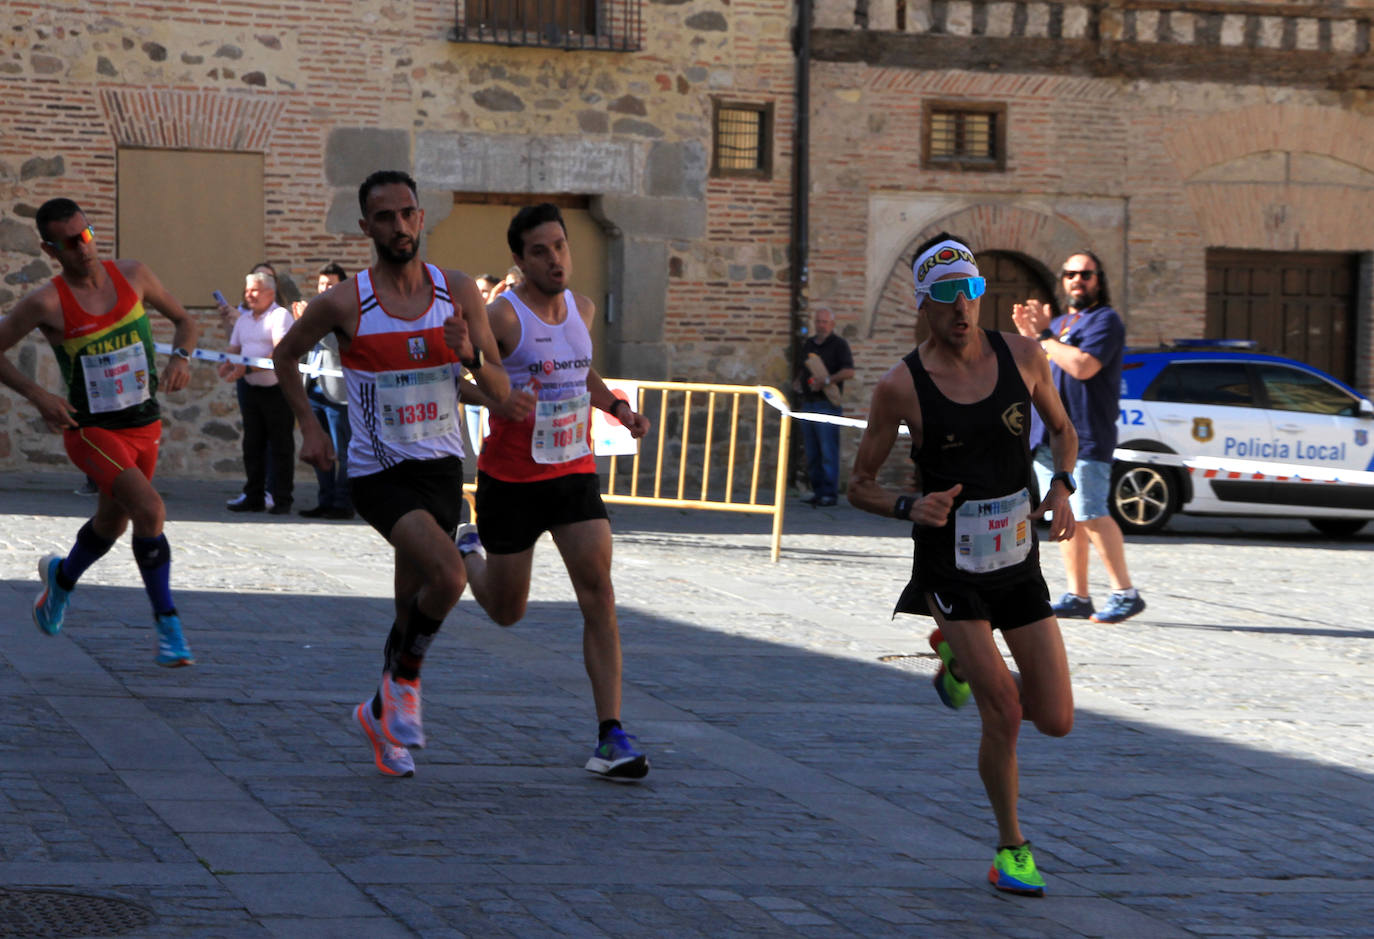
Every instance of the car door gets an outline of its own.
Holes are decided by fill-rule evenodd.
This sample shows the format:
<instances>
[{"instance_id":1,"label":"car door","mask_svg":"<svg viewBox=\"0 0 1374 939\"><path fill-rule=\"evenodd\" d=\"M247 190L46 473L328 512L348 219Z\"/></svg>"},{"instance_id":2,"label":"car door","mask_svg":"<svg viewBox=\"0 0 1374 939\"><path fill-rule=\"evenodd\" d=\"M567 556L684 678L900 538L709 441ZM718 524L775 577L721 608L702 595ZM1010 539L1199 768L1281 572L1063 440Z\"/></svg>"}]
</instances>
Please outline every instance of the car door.
<instances>
[{"instance_id":1,"label":"car door","mask_svg":"<svg viewBox=\"0 0 1374 939\"><path fill-rule=\"evenodd\" d=\"M1360 414L1362 400L1319 374L1286 364L1265 362L1254 365L1268 409L1276 445L1283 451L1278 461L1312 469L1314 476L1330 475L1330 471L1368 469L1374 456L1374 420ZM1319 482L1276 482L1275 499L1286 504L1325 508L1370 508L1373 496L1366 487L1351 488Z\"/></svg>"},{"instance_id":2,"label":"car door","mask_svg":"<svg viewBox=\"0 0 1374 939\"><path fill-rule=\"evenodd\" d=\"M1216 460L1249 460L1272 459L1269 444L1272 440L1268 419L1257 399L1248 362L1241 359L1206 360L1190 359L1174 361L1165 367L1144 395L1161 442L1187 461L1201 457ZM1223 509L1223 503L1267 501L1267 482L1263 480L1226 478L1226 474L1215 475L1193 472L1194 496L1188 507L1191 512Z\"/></svg>"}]
</instances>

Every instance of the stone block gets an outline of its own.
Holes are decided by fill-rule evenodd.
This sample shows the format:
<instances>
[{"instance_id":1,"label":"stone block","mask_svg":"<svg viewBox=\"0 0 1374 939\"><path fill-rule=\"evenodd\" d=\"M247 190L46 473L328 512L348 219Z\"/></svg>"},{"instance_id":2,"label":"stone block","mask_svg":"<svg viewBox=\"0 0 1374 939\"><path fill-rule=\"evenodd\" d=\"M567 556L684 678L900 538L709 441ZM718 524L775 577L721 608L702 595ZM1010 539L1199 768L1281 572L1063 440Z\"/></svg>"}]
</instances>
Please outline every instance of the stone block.
<instances>
[{"instance_id":1,"label":"stone block","mask_svg":"<svg viewBox=\"0 0 1374 939\"><path fill-rule=\"evenodd\" d=\"M324 160L326 177L332 185L357 187L370 173L382 169L394 169L409 171L411 167L410 136L408 131L364 128L337 128L329 133L326 143Z\"/></svg>"},{"instance_id":2,"label":"stone block","mask_svg":"<svg viewBox=\"0 0 1374 939\"><path fill-rule=\"evenodd\" d=\"M667 290L668 249L665 242L624 238L620 238L610 244L612 283L619 282L622 288L615 311L616 322L612 326L619 343L662 342Z\"/></svg>"},{"instance_id":3,"label":"stone block","mask_svg":"<svg viewBox=\"0 0 1374 939\"><path fill-rule=\"evenodd\" d=\"M599 219L618 230L627 238L653 238L665 240L690 240L702 237L705 231L706 217L706 203L693 199L676 199L613 195L607 195L596 201L592 211Z\"/></svg>"},{"instance_id":4,"label":"stone block","mask_svg":"<svg viewBox=\"0 0 1374 939\"><path fill-rule=\"evenodd\" d=\"M32 223L25 223L9 218L0 219L0 252L15 253L31 256L41 255L40 242L36 228Z\"/></svg>"},{"instance_id":5,"label":"stone block","mask_svg":"<svg viewBox=\"0 0 1374 939\"><path fill-rule=\"evenodd\" d=\"M540 193L562 192L585 193L630 192L635 188L636 146L628 142L575 136L533 137L529 136L437 133L421 133L416 137L415 173L422 186L453 191Z\"/></svg>"},{"instance_id":6,"label":"stone block","mask_svg":"<svg viewBox=\"0 0 1374 939\"><path fill-rule=\"evenodd\" d=\"M699 141L657 142L650 145L646 169L645 191L647 195L656 196L704 198L708 164L705 146Z\"/></svg>"},{"instance_id":7,"label":"stone block","mask_svg":"<svg viewBox=\"0 0 1374 939\"><path fill-rule=\"evenodd\" d=\"M358 222L362 215L357 200L357 186L350 188L340 189L335 192L326 215L325 226L327 232L331 234L359 234Z\"/></svg>"}]
</instances>

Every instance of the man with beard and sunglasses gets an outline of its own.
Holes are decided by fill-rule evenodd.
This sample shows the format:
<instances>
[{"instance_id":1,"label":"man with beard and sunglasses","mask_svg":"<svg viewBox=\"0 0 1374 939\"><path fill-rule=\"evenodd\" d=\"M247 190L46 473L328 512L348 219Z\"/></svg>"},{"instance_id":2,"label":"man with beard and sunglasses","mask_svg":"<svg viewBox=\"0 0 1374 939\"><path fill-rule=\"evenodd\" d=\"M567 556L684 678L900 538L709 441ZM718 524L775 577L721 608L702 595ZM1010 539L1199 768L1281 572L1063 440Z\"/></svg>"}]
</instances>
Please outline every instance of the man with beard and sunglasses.
<instances>
[{"instance_id":1,"label":"man with beard and sunglasses","mask_svg":"<svg viewBox=\"0 0 1374 939\"><path fill-rule=\"evenodd\" d=\"M297 363L329 332L338 338L352 436L347 457L350 490L355 510L393 546L395 553L395 618L385 643L381 679L375 694L355 707L353 716L372 748L375 766L386 776L411 776L415 768L410 749L425 746L420 700L420 670L429 645L466 587L465 568L454 541L462 504L464 448L458 409L457 379L465 367L492 401L506 403L510 390L477 284L468 274L424 263L418 255L424 220L413 178L401 171L377 171L359 186L360 229L374 242L375 264L314 298L274 352L274 364L302 432L302 460L327 471L335 458L331 441L314 418Z\"/></svg>"},{"instance_id":2,"label":"man with beard and sunglasses","mask_svg":"<svg viewBox=\"0 0 1374 939\"><path fill-rule=\"evenodd\" d=\"M622 661L611 569L612 535L590 444L591 407L600 408L640 439L651 423L628 402L612 393L592 366L594 303L568 288L573 263L564 220L556 205L544 203L520 209L507 228L507 243L523 278L490 304L491 326L510 382L538 404L533 414L515 421L496 413L478 463L477 526L465 526L459 541L475 598L497 624L509 626L523 618L529 593L534 545L545 531L549 532L568 572L583 618L583 655L598 720L598 740L584 769L608 779L625 783L645 777L650 765L620 724Z\"/></svg>"},{"instance_id":3,"label":"man with beard and sunglasses","mask_svg":"<svg viewBox=\"0 0 1374 939\"><path fill-rule=\"evenodd\" d=\"M974 697L982 724L978 768L998 825L998 842L988 879L1000 891L1041 896L1045 886L1019 824L1017 740L1023 717L1048 736L1065 736L1073 725L1073 702L1065 647L1040 568L1033 519L1053 509L1052 541L1071 537L1075 523L1067 500L1072 491L1077 437L1054 389L1044 355L1032 340L979 328L980 298L987 288L968 245L943 232L920 247L913 265L917 311L929 325L929 337L881 378L875 390L847 492L855 507L913 524L913 575L894 612L933 616L937 625L929 640L942 662L934 681L941 702L955 710ZM1031 509L1028 431L1032 404L1050 429L1056 472L1040 509ZM909 429L921 494L901 493L881 485L877 478L904 422ZM993 633L999 628L1020 673L1008 669Z\"/></svg>"},{"instance_id":4,"label":"man with beard and sunglasses","mask_svg":"<svg viewBox=\"0 0 1374 939\"><path fill-rule=\"evenodd\" d=\"M1013 307L1013 319L1021 335L1038 340L1050 362L1054 383L1079 436L1077 471L1079 487L1071 502L1077 524L1074 537L1060 545L1069 589L1053 607L1061 618L1088 618L1097 623L1118 623L1143 611L1147 605L1130 580L1122 531L1108 511L1113 454L1117 445L1120 388L1126 328L1111 304L1106 272L1096 254L1086 251L1071 255L1064 264L1060 280L1071 309L1056 318L1049 307L1033 299ZM1107 605L1095 612L1088 581L1089 543L1103 561L1112 589ZM1044 492L1053 469L1044 424L1033 421L1032 432L1036 475Z\"/></svg>"},{"instance_id":5,"label":"man with beard and sunglasses","mask_svg":"<svg viewBox=\"0 0 1374 939\"><path fill-rule=\"evenodd\" d=\"M133 552L152 605L157 633L156 663L169 668L194 664L170 590L170 549L164 530L166 508L152 482L162 433L157 391L183 390L190 383L189 360L200 329L149 268L137 260L101 261L93 229L77 203L61 197L43 203L35 217L44 252L61 266L58 276L22 298L0 323L0 353L10 348L36 327L54 349L67 389L65 398L41 388L0 354L0 382L32 401L51 430L63 432L65 448L73 463L95 481L100 496L94 516L81 527L67 556L47 556L38 563L43 589L33 608L34 622L45 634L56 635L62 627L70 596L83 572L106 554L131 523ZM145 307L151 307L174 324L173 351L161 379L156 368L151 323Z\"/></svg>"}]
</instances>

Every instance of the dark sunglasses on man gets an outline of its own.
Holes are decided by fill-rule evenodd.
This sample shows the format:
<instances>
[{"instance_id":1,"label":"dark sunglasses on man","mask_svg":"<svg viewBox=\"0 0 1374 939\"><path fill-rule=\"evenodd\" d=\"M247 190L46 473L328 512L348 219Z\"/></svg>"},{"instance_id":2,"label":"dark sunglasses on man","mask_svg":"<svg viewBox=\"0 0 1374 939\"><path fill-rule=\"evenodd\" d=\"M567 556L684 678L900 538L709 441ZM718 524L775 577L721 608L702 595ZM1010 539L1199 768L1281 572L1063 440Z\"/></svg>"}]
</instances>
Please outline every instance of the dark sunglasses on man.
<instances>
[{"instance_id":1,"label":"dark sunglasses on man","mask_svg":"<svg viewBox=\"0 0 1374 939\"><path fill-rule=\"evenodd\" d=\"M94 239L93 227L88 225L85 229L76 234L55 239L43 242L56 250L73 250L84 244L91 243Z\"/></svg>"},{"instance_id":2,"label":"dark sunglasses on man","mask_svg":"<svg viewBox=\"0 0 1374 939\"><path fill-rule=\"evenodd\" d=\"M1072 270L1066 269L1061 272L1061 277L1066 280L1072 280L1076 278L1080 278L1085 281L1090 281L1094 279L1097 272L1094 270Z\"/></svg>"}]
</instances>

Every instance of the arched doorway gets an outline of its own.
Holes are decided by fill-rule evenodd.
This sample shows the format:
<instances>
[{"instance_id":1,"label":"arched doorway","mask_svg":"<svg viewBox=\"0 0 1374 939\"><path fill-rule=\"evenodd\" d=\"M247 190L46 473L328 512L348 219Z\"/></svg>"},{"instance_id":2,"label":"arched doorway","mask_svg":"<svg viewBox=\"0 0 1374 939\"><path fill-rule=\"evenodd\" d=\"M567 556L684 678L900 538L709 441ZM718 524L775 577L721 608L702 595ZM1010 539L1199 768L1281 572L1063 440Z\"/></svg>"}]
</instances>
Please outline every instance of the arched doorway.
<instances>
[{"instance_id":1,"label":"arched doorway","mask_svg":"<svg viewBox=\"0 0 1374 939\"><path fill-rule=\"evenodd\" d=\"M980 323L985 328L1015 333L1016 329L1011 317L1013 305L1033 298L1049 304L1058 313L1057 303L1052 286L1035 262L1016 252L992 250L975 254L980 272L988 284L980 306ZM916 329L916 342L920 343L929 337L924 318L918 318Z\"/></svg>"}]
</instances>

